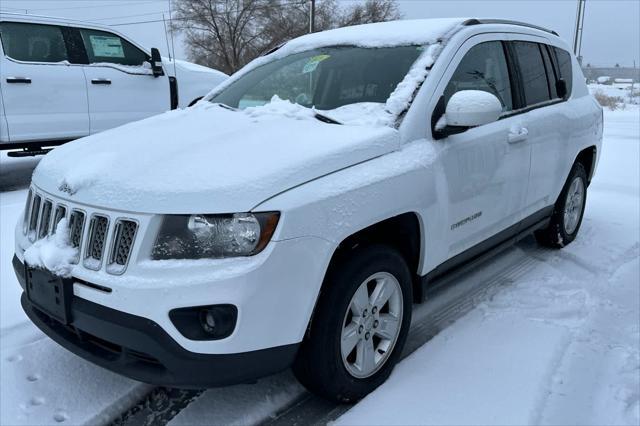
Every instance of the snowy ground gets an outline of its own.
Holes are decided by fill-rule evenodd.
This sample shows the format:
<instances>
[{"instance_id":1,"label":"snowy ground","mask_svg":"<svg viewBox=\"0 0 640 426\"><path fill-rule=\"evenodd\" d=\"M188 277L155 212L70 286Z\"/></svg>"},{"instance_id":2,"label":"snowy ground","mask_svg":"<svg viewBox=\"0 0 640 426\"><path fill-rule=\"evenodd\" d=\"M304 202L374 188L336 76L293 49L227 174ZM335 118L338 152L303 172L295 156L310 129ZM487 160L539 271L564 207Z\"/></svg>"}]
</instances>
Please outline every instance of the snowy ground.
<instances>
[{"instance_id":1,"label":"snowy ground","mask_svg":"<svg viewBox=\"0 0 640 426\"><path fill-rule=\"evenodd\" d=\"M336 424L640 424L640 300L640 111L632 105L623 111L605 112L605 142L597 175L591 187L583 227L577 241L561 251L539 249L530 238L465 278L469 286L507 265L512 272L499 276L495 291L475 294L472 310L452 324L438 326L439 333L398 365L388 382L336 420ZM0 167L0 424L96 424L109 422L141 398L150 388L95 367L58 347L29 323L18 304L20 290L12 272L13 229L23 205L29 176L38 159L9 159L2 153ZM173 418L172 425L223 424L252 424L261 422L300 398L305 392L288 372L261 380L256 384L208 390ZM429 305L417 309L414 325L429 320ZM445 304L454 289L437 296Z\"/></svg>"}]
</instances>

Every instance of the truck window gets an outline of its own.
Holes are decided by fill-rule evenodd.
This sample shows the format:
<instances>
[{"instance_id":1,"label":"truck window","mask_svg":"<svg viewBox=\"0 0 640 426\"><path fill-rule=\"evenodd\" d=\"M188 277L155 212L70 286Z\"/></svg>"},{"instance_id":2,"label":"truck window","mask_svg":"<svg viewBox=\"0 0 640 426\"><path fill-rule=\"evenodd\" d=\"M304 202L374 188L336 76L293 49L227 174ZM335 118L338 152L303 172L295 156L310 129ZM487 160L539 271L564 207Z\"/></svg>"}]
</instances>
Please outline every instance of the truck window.
<instances>
[{"instance_id":1,"label":"truck window","mask_svg":"<svg viewBox=\"0 0 640 426\"><path fill-rule=\"evenodd\" d=\"M140 66L148 59L147 54L136 47L126 40L114 34L98 30L82 29L80 31L88 57L89 63L110 63L131 66Z\"/></svg>"},{"instance_id":2,"label":"truck window","mask_svg":"<svg viewBox=\"0 0 640 426\"><path fill-rule=\"evenodd\" d=\"M491 41L478 44L470 49L463 58L454 73L445 90L445 105L454 93L464 90L479 90L488 92L494 95L501 101L504 111L511 111L513 107L511 87L508 68L502 43L498 41Z\"/></svg>"},{"instance_id":3,"label":"truck window","mask_svg":"<svg viewBox=\"0 0 640 426\"><path fill-rule=\"evenodd\" d=\"M521 81L523 86L527 106L533 105L550 100L551 96L545 68L540 48L538 43L517 41L513 42L520 71Z\"/></svg>"},{"instance_id":4,"label":"truck window","mask_svg":"<svg viewBox=\"0 0 640 426\"><path fill-rule=\"evenodd\" d=\"M5 54L9 57L16 60L30 62L46 62L53 63L67 60L67 53L63 35L61 30L58 26L48 25L23 23L9 22L0 22L0 37Z\"/></svg>"}]
</instances>

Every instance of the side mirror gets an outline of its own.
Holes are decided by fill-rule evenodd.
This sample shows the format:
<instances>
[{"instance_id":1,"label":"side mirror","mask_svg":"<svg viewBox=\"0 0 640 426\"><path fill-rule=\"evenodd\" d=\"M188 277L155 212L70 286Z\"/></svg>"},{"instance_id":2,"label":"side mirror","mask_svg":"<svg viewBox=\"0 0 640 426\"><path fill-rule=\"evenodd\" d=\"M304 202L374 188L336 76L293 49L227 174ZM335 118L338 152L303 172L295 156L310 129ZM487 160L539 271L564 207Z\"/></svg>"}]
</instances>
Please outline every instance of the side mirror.
<instances>
[{"instance_id":1,"label":"side mirror","mask_svg":"<svg viewBox=\"0 0 640 426\"><path fill-rule=\"evenodd\" d=\"M151 48L151 59L150 61L153 74L154 77L159 77L165 75L162 65L162 61L160 53L157 48Z\"/></svg>"},{"instance_id":2,"label":"side mirror","mask_svg":"<svg viewBox=\"0 0 640 426\"><path fill-rule=\"evenodd\" d=\"M567 86L566 82L564 79L560 79L556 81L556 91L559 97L563 99L567 96L568 89Z\"/></svg>"},{"instance_id":3,"label":"side mirror","mask_svg":"<svg viewBox=\"0 0 640 426\"><path fill-rule=\"evenodd\" d=\"M451 97L446 106L443 119L441 118L434 128L434 136L439 139L455 134L461 133L472 127L480 126L486 124L497 121L502 113L502 105L499 99L494 95L485 91L475 90L465 90L454 93ZM444 97L441 102L444 103Z\"/></svg>"}]
</instances>

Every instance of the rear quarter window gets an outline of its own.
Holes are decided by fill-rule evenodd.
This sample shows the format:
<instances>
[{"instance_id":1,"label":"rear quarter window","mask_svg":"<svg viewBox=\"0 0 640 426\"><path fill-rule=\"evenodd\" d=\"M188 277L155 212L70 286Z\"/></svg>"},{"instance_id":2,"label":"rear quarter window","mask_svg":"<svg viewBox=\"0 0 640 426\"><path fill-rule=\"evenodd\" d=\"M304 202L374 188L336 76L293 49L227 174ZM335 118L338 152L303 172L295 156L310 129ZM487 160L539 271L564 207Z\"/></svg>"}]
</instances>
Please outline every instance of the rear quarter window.
<instances>
[{"instance_id":1,"label":"rear quarter window","mask_svg":"<svg viewBox=\"0 0 640 426\"><path fill-rule=\"evenodd\" d=\"M572 88L572 59L570 53L560 48L552 47L552 48L555 53L557 60L560 76L565 82L567 87L567 97L571 96Z\"/></svg>"}]
</instances>

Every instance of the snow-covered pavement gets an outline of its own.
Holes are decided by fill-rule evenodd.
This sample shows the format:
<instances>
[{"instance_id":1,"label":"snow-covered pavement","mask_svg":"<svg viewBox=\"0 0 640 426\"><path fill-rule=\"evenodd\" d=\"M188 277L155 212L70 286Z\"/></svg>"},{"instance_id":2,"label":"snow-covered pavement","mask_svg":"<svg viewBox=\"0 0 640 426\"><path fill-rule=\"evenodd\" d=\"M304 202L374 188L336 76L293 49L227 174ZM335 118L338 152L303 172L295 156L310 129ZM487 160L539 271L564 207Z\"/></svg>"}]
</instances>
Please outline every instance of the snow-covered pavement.
<instances>
[{"instance_id":1,"label":"snow-covered pavement","mask_svg":"<svg viewBox=\"0 0 640 426\"><path fill-rule=\"evenodd\" d=\"M388 382L337 420L341 424L640 424L640 264L640 110L629 106L625 111L605 112L605 142L596 178L591 185L583 227L577 241L561 251L540 249L529 239L464 279L471 285L509 263L518 274L505 274L493 291L474 296L476 308L452 324L446 324L436 336L399 364ZM8 159L4 153L0 158L0 405L0 424L96 424L110 421L144 395L150 387L123 378L85 362L53 343L28 322L19 305L20 290L11 266L14 227L23 205L29 176L38 159ZM256 384L209 390L176 415L170 424L251 424L260 422L297 400L305 392L289 372L263 379ZM416 322L429 317L421 306L416 313ZM436 296L445 301L448 294Z\"/></svg>"}]
</instances>

